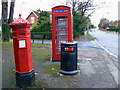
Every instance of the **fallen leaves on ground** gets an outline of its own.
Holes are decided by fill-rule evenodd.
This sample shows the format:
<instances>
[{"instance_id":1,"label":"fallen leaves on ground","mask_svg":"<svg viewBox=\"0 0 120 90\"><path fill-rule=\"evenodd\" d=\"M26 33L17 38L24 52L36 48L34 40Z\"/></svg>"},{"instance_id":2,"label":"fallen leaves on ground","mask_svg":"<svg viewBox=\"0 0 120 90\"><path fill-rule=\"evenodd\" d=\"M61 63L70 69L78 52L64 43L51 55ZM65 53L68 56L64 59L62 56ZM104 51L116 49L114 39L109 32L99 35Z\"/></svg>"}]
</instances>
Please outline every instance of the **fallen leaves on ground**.
<instances>
[{"instance_id":1,"label":"fallen leaves on ground","mask_svg":"<svg viewBox=\"0 0 120 90\"><path fill-rule=\"evenodd\" d=\"M52 70L55 70L55 68L52 68Z\"/></svg>"},{"instance_id":2,"label":"fallen leaves on ground","mask_svg":"<svg viewBox=\"0 0 120 90\"><path fill-rule=\"evenodd\" d=\"M61 78L63 75L64 74L60 74Z\"/></svg>"}]
</instances>

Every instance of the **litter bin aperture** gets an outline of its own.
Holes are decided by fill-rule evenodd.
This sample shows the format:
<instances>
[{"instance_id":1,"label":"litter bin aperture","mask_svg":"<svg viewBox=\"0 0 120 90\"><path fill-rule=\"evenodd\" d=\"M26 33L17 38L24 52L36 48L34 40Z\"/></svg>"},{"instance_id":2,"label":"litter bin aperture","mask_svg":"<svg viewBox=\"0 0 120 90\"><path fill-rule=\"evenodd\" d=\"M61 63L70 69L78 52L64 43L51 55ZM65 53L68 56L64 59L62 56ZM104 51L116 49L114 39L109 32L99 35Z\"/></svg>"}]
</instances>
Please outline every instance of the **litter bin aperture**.
<instances>
[{"instance_id":1,"label":"litter bin aperture","mask_svg":"<svg viewBox=\"0 0 120 90\"><path fill-rule=\"evenodd\" d=\"M69 42L67 43L61 43L61 68L60 73L69 75L73 75L77 73L77 43L73 43Z\"/></svg>"}]
</instances>

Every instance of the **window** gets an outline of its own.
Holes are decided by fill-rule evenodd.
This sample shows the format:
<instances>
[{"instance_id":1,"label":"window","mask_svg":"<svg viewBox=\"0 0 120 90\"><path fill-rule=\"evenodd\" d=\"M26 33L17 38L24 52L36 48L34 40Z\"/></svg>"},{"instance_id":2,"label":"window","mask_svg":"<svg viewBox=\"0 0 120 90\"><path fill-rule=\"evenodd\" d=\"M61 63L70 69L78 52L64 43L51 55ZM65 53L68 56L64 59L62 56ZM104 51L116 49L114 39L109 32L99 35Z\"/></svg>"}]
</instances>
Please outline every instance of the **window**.
<instances>
[{"instance_id":1,"label":"window","mask_svg":"<svg viewBox=\"0 0 120 90\"><path fill-rule=\"evenodd\" d=\"M34 23L35 22L35 18L33 17L31 17L31 22Z\"/></svg>"},{"instance_id":2,"label":"window","mask_svg":"<svg viewBox=\"0 0 120 90\"><path fill-rule=\"evenodd\" d=\"M56 50L56 54L60 54L61 52L61 42L67 42L68 40L68 16L55 16L55 44Z\"/></svg>"}]
</instances>

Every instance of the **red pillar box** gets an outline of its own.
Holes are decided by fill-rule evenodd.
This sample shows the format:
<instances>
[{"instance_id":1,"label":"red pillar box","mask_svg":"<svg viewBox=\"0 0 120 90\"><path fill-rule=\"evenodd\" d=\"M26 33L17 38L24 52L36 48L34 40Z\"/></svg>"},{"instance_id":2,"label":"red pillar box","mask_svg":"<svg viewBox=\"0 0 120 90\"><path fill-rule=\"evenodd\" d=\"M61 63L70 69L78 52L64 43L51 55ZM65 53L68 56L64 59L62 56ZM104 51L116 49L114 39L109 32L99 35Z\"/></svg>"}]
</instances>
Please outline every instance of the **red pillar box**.
<instances>
[{"instance_id":1,"label":"red pillar box","mask_svg":"<svg viewBox=\"0 0 120 90\"><path fill-rule=\"evenodd\" d=\"M19 19L18 19L8 25L12 28L13 39L14 53L15 58L16 72L16 80L17 84L16 82L17 85L23 87L21 86L27 85L31 85L32 83L33 80L34 82L35 73L34 75L33 64L32 57L31 42L30 28L32 25L32 23L27 21L28 20L25 20L21 18L21 14L19 15Z\"/></svg>"},{"instance_id":2,"label":"red pillar box","mask_svg":"<svg viewBox=\"0 0 120 90\"><path fill-rule=\"evenodd\" d=\"M72 19L71 9L70 7L61 5L62 6L57 6L52 8L52 61L60 61L61 59L61 54L60 56L61 50L61 43L64 42L73 42L73 34ZM72 50L69 48L69 49L67 48L68 50Z\"/></svg>"}]
</instances>

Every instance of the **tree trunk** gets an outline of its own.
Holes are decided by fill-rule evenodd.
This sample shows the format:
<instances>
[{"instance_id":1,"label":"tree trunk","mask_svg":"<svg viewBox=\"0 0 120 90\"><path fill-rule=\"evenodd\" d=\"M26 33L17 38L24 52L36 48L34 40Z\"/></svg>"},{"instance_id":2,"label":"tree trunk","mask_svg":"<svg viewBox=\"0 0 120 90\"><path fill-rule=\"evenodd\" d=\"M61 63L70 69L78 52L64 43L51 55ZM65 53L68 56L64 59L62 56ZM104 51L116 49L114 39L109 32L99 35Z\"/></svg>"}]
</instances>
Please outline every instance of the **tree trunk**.
<instances>
[{"instance_id":1,"label":"tree trunk","mask_svg":"<svg viewBox=\"0 0 120 90\"><path fill-rule=\"evenodd\" d=\"M5 41L9 41L9 30L7 18L8 12L8 0L2 0L2 37L3 43Z\"/></svg>"},{"instance_id":2,"label":"tree trunk","mask_svg":"<svg viewBox=\"0 0 120 90\"><path fill-rule=\"evenodd\" d=\"M8 10L8 0L2 0L2 24L5 25L7 24L7 20Z\"/></svg>"},{"instance_id":3,"label":"tree trunk","mask_svg":"<svg viewBox=\"0 0 120 90\"><path fill-rule=\"evenodd\" d=\"M14 8L14 6L15 0L11 0L10 11L9 15L9 19L8 23L11 23L13 20Z\"/></svg>"}]
</instances>

